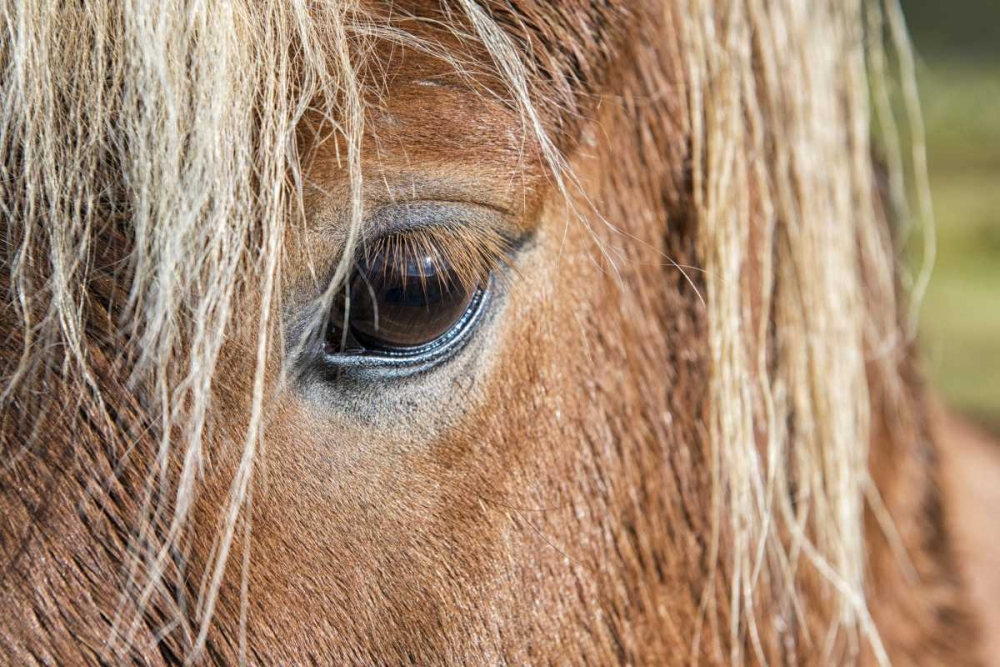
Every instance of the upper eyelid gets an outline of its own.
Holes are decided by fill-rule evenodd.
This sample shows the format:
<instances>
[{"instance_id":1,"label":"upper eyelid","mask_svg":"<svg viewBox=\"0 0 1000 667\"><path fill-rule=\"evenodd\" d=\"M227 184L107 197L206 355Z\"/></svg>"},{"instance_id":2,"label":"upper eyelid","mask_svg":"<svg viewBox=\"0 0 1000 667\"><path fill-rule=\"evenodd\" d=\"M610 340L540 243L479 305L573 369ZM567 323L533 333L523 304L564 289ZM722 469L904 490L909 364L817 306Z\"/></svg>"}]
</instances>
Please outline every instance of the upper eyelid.
<instances>
[{"instance_id":1,"label":"upper eyelid","mask_svg":"<svg viewBox=\"0 0 1000 667\"><path fill-rule=\"evenodd\" d=\"M372 239L398 232L402 232L422 227L455 227L459 225L469 225L488 229L508 239L512 245L517 243L525 234L513 223L512 216L507 212L491 206L461 201L435 200L410 200L377 206L364 222L364 237Z\"/></svg>"}]
</instances>

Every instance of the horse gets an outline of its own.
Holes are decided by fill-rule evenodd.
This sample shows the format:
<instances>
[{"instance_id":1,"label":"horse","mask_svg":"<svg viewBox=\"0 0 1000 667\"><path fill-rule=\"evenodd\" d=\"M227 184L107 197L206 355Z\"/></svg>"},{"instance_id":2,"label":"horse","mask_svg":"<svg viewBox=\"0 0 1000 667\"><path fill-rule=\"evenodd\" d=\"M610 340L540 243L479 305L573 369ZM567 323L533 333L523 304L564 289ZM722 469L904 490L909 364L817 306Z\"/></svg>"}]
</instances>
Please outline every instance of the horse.
<instances>
[{"instance_id":1,"label":"horse","mask_svg":"<svg viewBox=\"0 0 1000 667\"><path fill-rule=\"evenodd\" d=\"M997 462L968 466L934 419L911 323L927 273L907 274L899 248L930 222L920 122L904 20L895 0L608 0L291 0L56 3L18 0L0 11L2 247L0 475L0 645L7 664L977 664L990 609L970 592L984 571L985 530L968 524L967 474L987 481Z\"/></svg>"}]
</instances>

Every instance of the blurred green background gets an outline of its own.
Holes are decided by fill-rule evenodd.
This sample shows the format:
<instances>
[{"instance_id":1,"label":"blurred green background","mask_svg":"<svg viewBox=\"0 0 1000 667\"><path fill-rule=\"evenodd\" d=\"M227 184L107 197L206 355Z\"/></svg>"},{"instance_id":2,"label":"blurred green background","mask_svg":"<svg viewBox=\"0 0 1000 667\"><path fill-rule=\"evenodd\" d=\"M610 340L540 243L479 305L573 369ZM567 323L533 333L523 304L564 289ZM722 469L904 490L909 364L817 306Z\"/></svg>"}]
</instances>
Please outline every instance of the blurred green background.
<instances>
[{"instance_id":1,"label":"blurred green background","mask_svg":"<svg viewBox=\"0 0 1000 667\"><path fill-rule=\"evenodd\" d=\"M931 186L937 223L937 261L921 314L920 329L926 371L948 404L995 431L1000 433L1000 0L902 0L918 59L918 80L925 117Z\"/></svg>"}]
</instances>

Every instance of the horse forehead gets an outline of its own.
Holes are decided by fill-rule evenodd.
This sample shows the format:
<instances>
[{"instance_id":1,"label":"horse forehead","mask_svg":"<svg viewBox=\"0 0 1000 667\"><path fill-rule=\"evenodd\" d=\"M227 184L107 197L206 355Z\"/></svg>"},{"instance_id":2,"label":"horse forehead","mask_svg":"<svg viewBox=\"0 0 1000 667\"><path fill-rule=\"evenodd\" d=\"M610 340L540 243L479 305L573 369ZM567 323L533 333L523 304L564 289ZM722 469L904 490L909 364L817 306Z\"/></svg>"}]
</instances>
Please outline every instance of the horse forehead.
<instances>
[{"instance_id":1,"label":"horse forehead","mask_svg":"<svg viewBox=\"0 0 1000 667\"><path fill-rule=\"evenodd\" d=\"M512 108L451 76L435 76L420 70L405 73L389 86L385 95L372 105L367 119L369 135L380 151L405 151L404 159L424 158L433 161L443 159L484 164L523 156L527 137L519 116Z\"/></svg>"},{"instance_id":2,"label":"horse forehead","mask_svg":"<svg viewBox=\"0 0 1000 667\"><path fill-rule=\"evenodd\" d=\"M534 206L546 174L535 137L511 100L509 92L495 88L495 81L476 80L467 72L457 72L453 64L436 57L396 47L377 51L377 62L370 68L379 75L362 80L364 104L364 132L360 150L367 199L388 200L424 197L474 201L514 213ZM344 138L307 147L309 181L321 184L316 209L340 206L348 195L349 176L343 158L347 154ZM310 136L328 136L323 133L309 132Z\"/></svg>"}]
</instances>

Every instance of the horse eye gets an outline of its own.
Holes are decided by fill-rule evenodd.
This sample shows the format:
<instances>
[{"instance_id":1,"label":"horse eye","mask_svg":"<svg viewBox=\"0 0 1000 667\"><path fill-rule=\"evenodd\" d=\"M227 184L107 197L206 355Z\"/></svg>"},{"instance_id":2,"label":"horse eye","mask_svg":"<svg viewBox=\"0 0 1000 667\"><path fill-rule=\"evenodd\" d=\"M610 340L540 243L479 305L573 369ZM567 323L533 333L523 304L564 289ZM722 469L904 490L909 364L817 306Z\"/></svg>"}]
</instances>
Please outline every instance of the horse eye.
<instances>
[{"instance_id":1,"label":"horse eye","mask_svg":"<svg viewBox=\"0 0 1000 667\"><path fill-rule=\"evenodd\" d=\"M468 280L463 280L445 255L431 246L415 247L401 239L391 238L378 244L376 251L360 259L348 286L334 304L327 339L328 352L361 354L366 352L385 353L396 356L413 355L433 348L458 334L479 305L483 291L482 280L470 285Z\"/></svg>"}]
</instances>

